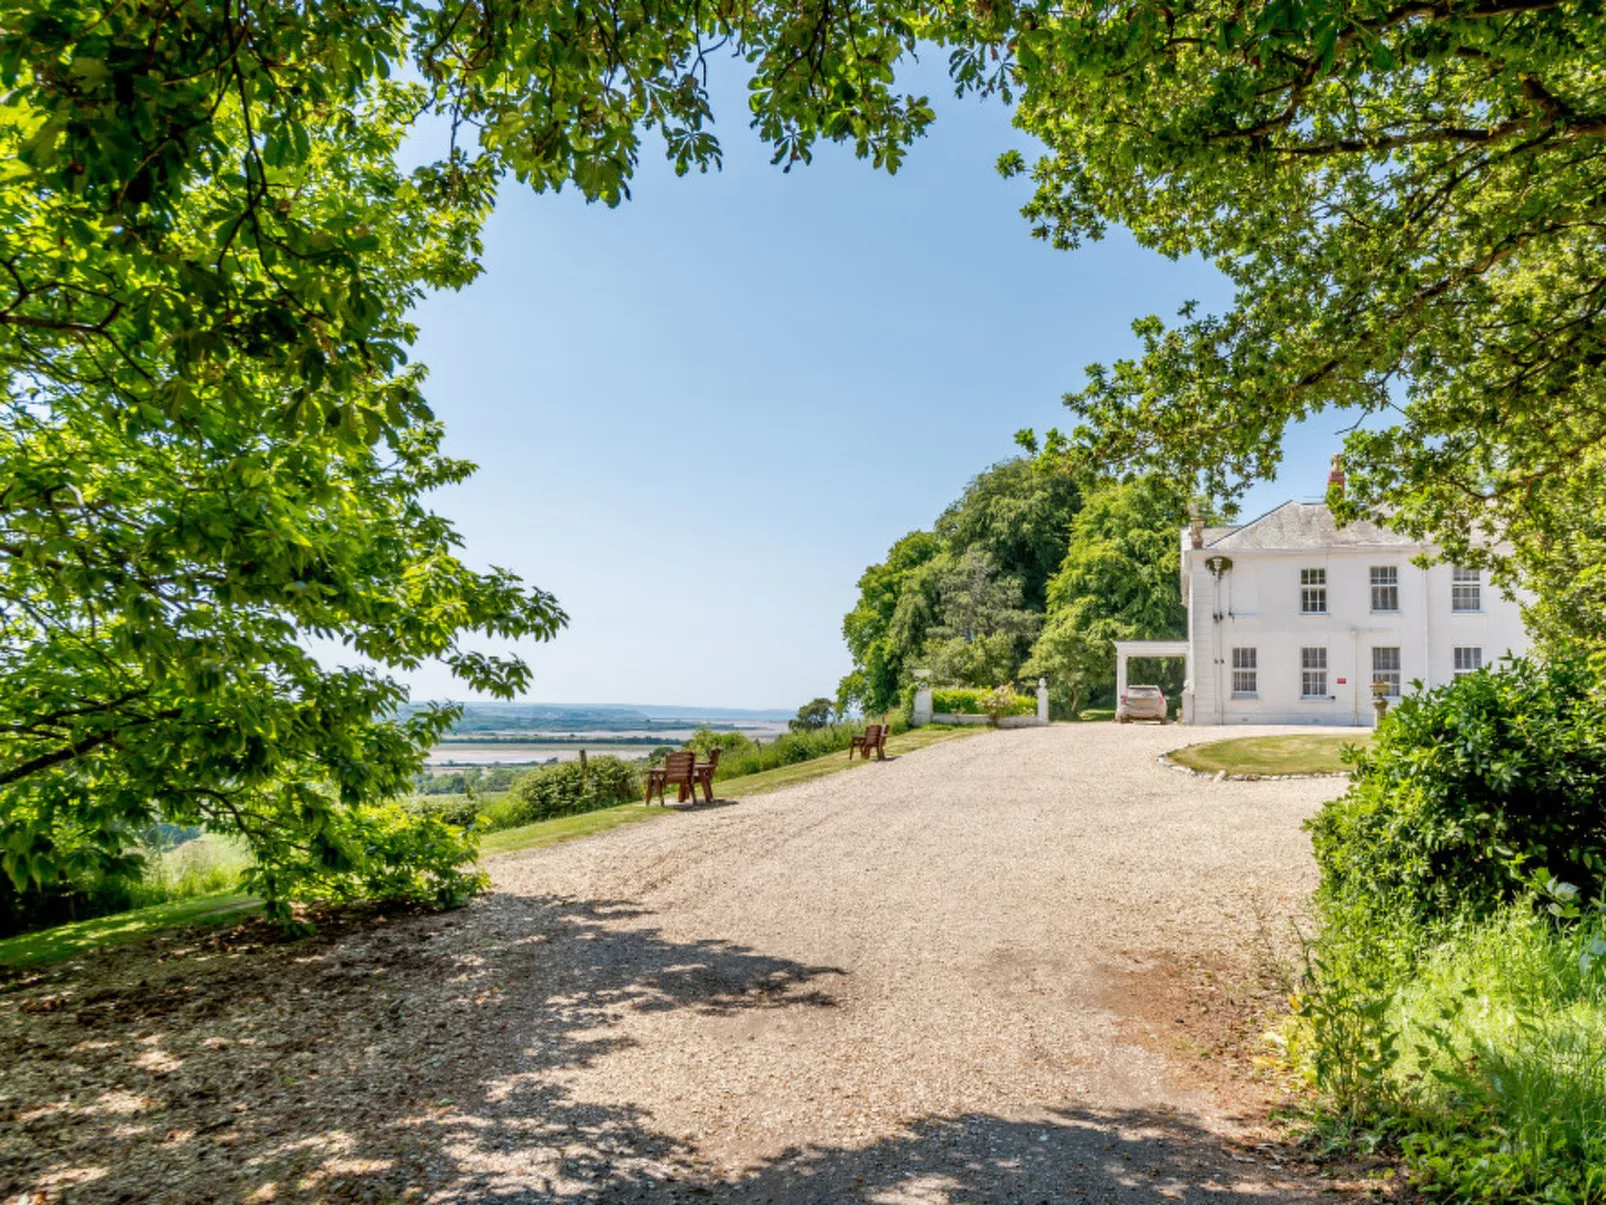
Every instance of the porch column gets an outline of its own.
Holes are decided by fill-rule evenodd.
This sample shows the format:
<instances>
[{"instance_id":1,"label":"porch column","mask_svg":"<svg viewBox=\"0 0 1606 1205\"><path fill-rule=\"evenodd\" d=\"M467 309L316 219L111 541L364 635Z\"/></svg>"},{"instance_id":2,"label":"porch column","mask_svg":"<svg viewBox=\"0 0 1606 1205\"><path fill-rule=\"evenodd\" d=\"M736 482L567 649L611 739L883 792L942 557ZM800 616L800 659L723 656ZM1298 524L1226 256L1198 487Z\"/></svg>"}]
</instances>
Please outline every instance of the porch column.
<instances>
[{"instance_id":1,"label":"porch column","mask_svg":"<svg viewBox=\"0 0 1606 1205\"><path fill-rule=\"evenodd\" d=\"M1116 694L1116 702L1118 707L1127 690L1128 653L1121 645L1117 643Z\"/></svg>"}]
</instances>

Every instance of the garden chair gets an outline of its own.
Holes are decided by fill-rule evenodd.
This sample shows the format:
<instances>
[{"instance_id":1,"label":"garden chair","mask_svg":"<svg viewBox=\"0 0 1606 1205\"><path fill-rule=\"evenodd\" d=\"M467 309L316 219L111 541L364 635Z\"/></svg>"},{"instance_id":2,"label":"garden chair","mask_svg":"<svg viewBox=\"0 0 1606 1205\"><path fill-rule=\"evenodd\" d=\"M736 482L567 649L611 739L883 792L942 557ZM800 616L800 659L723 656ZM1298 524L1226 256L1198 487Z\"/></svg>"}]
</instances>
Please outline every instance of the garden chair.
<instances>
[{"instance_id":1,"label":"garden chair","mask_svg":"<svg viewBox=\"0 0 1606 1205\"><path fill-rule=\"evenodd\" d=\"M714 797L712 784L717 770L722 750L717 746L711 749L708 762L694 764L694 777L695 783L700 783L703 787L706 801L711 802ZM692 793L695 799L695 788Z\"/></svg>"},{"instance_id":2,"label":"garden chair","mask_svg":"<svg viewBox=\"0 0 1606 1205\"><path fill-rule=\"evenodd\" d=\"M878 760L885 760L885 745L887 733L887 725L872 724L867 726L864 733L852 737L850 741L849 760L853 759L855 752L862 752L864 759L869 760L871 751L874 751Z\"/></svg>"},{"instance_id":3,"label":"garden chair","mask_svg":"<svg viewBox=\"0 0 1606 1205\"><path fill-rule=\"evenodd\" d=\"M696 779L695 753L687 749L667 754L663 767L649 768L647 775L647 794L644 802L650 804L654 790L658 793L660 804L665 804L664 790L667 785L677 785L677 802L685 802L689 794L695 796L694 786Z\"/></svg>"}]
</instances>

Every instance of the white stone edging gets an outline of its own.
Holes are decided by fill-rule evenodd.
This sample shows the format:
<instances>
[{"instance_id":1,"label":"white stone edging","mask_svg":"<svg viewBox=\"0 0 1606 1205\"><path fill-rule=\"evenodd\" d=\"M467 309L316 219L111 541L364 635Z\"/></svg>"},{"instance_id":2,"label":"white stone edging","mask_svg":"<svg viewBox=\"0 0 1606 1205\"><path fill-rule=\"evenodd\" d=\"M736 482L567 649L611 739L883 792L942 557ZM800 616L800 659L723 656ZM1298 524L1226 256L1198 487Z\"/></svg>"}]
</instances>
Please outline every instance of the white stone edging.
<instances>
[{"instance_id":1,"label":"white stone edging","mask_svg":"<svg viewBox=\"0 0 1606 1205\"><path fill-rule=\"evenodd\" d=\"M1194 742L1189 745L1179 746L1159 754L1156 760L1164 767L1193 777L1209 779L1213 781L1280 781L1343 778L1350 778L1350 771L1321 772L1294 774L1236 774L1221 770L1214 773L1196 770L1173 761L1169 755L1195 744L1206 744L1212 742Z\"/></svg>"},{"instance_id":2,"label":"white stone edging","mask_svg":"<svg viewBox=\"0 0 1606 1205\"><path fill-rule=\"evenodd\" d=\"M963 726L984 726L991 723L990 717L982 714L962 713L933 713L931 719L933 723ZM1045 726L1046 722L1033 715L1000 716L996 726L1001 729L1012 729Z\"/></svg>"}]
</instances>

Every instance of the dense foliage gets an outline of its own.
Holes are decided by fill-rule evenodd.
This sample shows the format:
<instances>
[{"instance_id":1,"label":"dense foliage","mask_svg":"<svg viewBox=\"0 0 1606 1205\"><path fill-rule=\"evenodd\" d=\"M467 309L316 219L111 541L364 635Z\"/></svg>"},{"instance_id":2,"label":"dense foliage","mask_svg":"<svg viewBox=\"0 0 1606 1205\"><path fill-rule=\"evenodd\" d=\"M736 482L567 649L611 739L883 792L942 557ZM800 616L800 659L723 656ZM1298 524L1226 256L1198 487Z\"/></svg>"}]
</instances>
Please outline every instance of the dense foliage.
<instances>
[{"instance_id":1,"label":"dense foliage","mask_svg":"<svg viewBox=\"0 0 1606 1205\"><path fill-rule=\"evenodd\" d=\"M642 798L641 776L637 766L613 756L590 757L584 767L577 761L563 762L530 770L514 780L506 805L498 810L498 827L513 827L559 816L586 812Z\"/></svg>"},{"instance_id":2,"label":"dense foliage","mask_svg":"<svg viewBox=\"0 0 1606 1205\"><path fill-rule=\"evenodd\" d=\"M916 37L902 13L861 7L700 10L654 3L543 8L389 0L247 7L220 0L0 0L0 267L0 674L0 866L18 893L134 871L138 833L160 819L239 834L251 847L253 884L282 916L286 898L360 892L454 898L474 886L467 842L434 819L395 807L453 709L397 710L405 694L385 673L441 658L471 689L508 696L529 680L524 664L473 650L464 637L549 639L565 620L552 598L500 571L476 572L457 556L453 529L423 504L426 492L462 480L472 466L447 458L407 349L415 334L407 315L426 289L462 287L478 273L479 230L503 176L616 204L627 192L644 128L658 128L678 171L718 164L705 87L706 55L730 44L748 63L752 119L781 162L806 159L818 138L841 140L890 170L931 116L922 99L893 94L890 64ZM449 135L438 160L404 172L397 150L426 113ZM307 652L309 637L339 643L375 669L329 669Z\"/></svg>"},{"instance_id":3,"label":"dense foliage","mask_svg":"<svg viewBox=\"0 0 1606 1205\"><path fill-rule=\"evenodd\" d=\"M1073 521L1063 560L1048 586L1047 620L1025 667L1025 674L1046 676L1068 712L1074 714L1085 696L1112 694L1115 681L1114 640L1178 638L1186 632L1186 611L1180 588L1180 508L1174 493L1153 477L1122 483L1107 483L1089 492L1083 507ZM1181 663L1173 660L1153 667L1134 667L1175 696L1181 687Z\"/></svg>"},{"instance_id":4,"label":"dense foliage","mask_svg":"<svg viewBox=\"0 0 1606 1205\"><path fill-rule=\"evenodd\" d=\"M932 703L934 713L976 715L991 714L995 708L998 715L1030 715L1036 712L1036 702L1033 698L1015 693L1008 689L996 700L989 699L990 691L958 688L933 690Z\"/></svg>"},{"instance_id":5,"label":"dense foliage","mask_svg":"<svg viewBox=\"0 0 1606 1205\"><path fill-rule=\"evenodd\" d=\"M418 795L460 795L471 796L482 793L507 791L521 771L512 765L490 765L486 766L469 766L420 774L414 779L413 790Z\"/></svg>"},{"instance_id":6,"label":"dense foliage","mask_svg":"<svg viewBox=\"0 0 1606 1205\"><path fill-rule=\"evenodd\" d=\"M929 669L938 685L989 687L1015 680L1041 622L1046 584L1063 556L1070 523L1080 504L1081 490L1067 473L1040 468L1029 458L1016 458L993 466L969 483L963 495L938 518L933 532L914 532L895 543L882 563L869 567L859 581L859 602L844 619L843 630L855 667L839 686L838 704L874 714L896 709L916 667Z\"/></svg>"},{"instance_id":7,"label":"dense foliage","mask_svg":"<svg viewBox=\"0 0 1606 1205\"><path fill-rule=\"evenodd\" d=\"M1606 462L1606 229L1599 220L1606 118L1601 81L1606 15L1598 5L1562 0L1331 3L1326 0L1139 0L1127 5L990 6L947 26L962 82L1019 94L1018 123L1050 149L1031 169L1038 190L1027 212L1038 235L1070 248L1118 224L1167 256L1199 255L1222 269L1236 289L1231 309L1212 315L1188 305L1171 326L1152 316L1136 323L1141 354L1091 371L1087 386L1068 399L1079 426L1056 446L1088 465L1157 471L1225 499L1276 470L1286 425L1331 407L1346 411L1347 513L1380 508L1393 528L1435 539L1461 564L1504 559L1481 537L1493 532L1515 542L1510 562L1540 588L1542 626L1599 640L1606 636L1599 502ZM1581 523L1593 534L1582 547L1570 540ZM1026 171L1025 159L1010 154L1005 170ZM1546 600L1557 588L1567 599L1553 611Z\"/></svg>"},{"instance_id":8,"label":"dense foliage","mask_svg":"<svg viewBox=\"0 0 1606 1205\"><path fill-rule=\"evenodd\" d=\"M1293 1050L1322 1089L1322 1121L1340 1141L1389 1135L1420 1188L1448 1199L1489 1202L1606 1200L1606 1088L1598 1071L1606 1057L1606 878L1605 713L1600 681L1587 663L1513 661L1395 705L1359 764L1347 794L1326 806L1311 825L1323 879L1317 897L1322 923L1298 1006Z\"/></svg>"},{"instance_id":9,"label":"dense foliage","mask_svg":"<svg viewBox=\"0 0 1606 1205\"><path fill-rule=\"evenodd\" d=\"M830 723L835 710L832 700L822 697L817 697L799 708L797 714L788 724L793 731L823 728Z\"/></svg>"},{"instance_id":10,"label":"dense foliage","mask_svg":"<svg viewBox=\"0 0 1606 1205\"><path fill-rule=\"evenodd\" d=\"M1402 697L1357 763L1350 788L1312 821L1314 847L1323 874L1322 891L1336 902L1357 903L1391 913L1403 907L1427 920L1463 911L1486 912L1516 897L1536 874L1570 884L1587 899L1606 893L1606 700L1589 665L1580 661L1538 662L1516 658L1497 671L1467 675L1446 688Z\"/></svg>"}]
</instances>

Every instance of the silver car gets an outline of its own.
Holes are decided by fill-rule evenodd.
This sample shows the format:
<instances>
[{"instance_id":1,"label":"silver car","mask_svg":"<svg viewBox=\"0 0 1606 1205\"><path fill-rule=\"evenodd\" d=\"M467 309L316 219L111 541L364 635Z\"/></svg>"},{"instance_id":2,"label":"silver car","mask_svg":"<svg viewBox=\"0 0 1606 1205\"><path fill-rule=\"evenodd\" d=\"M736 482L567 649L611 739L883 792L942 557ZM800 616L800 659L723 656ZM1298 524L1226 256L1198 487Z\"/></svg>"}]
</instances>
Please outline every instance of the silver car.
<instances>
[{"instance_id":1,"label":"silver car","mask_svg":"<svg viewBox=\"0 0 1606 1205\"><path fill-rule=\"evenodd\" d=\"M1160 687L1153 685L1129 685L1119 701L1116 716L1117 722L1124 723L1133 720L1154 720L1164 724L1167 716L1167 699Z\"/></svg>"}]
</instances>

